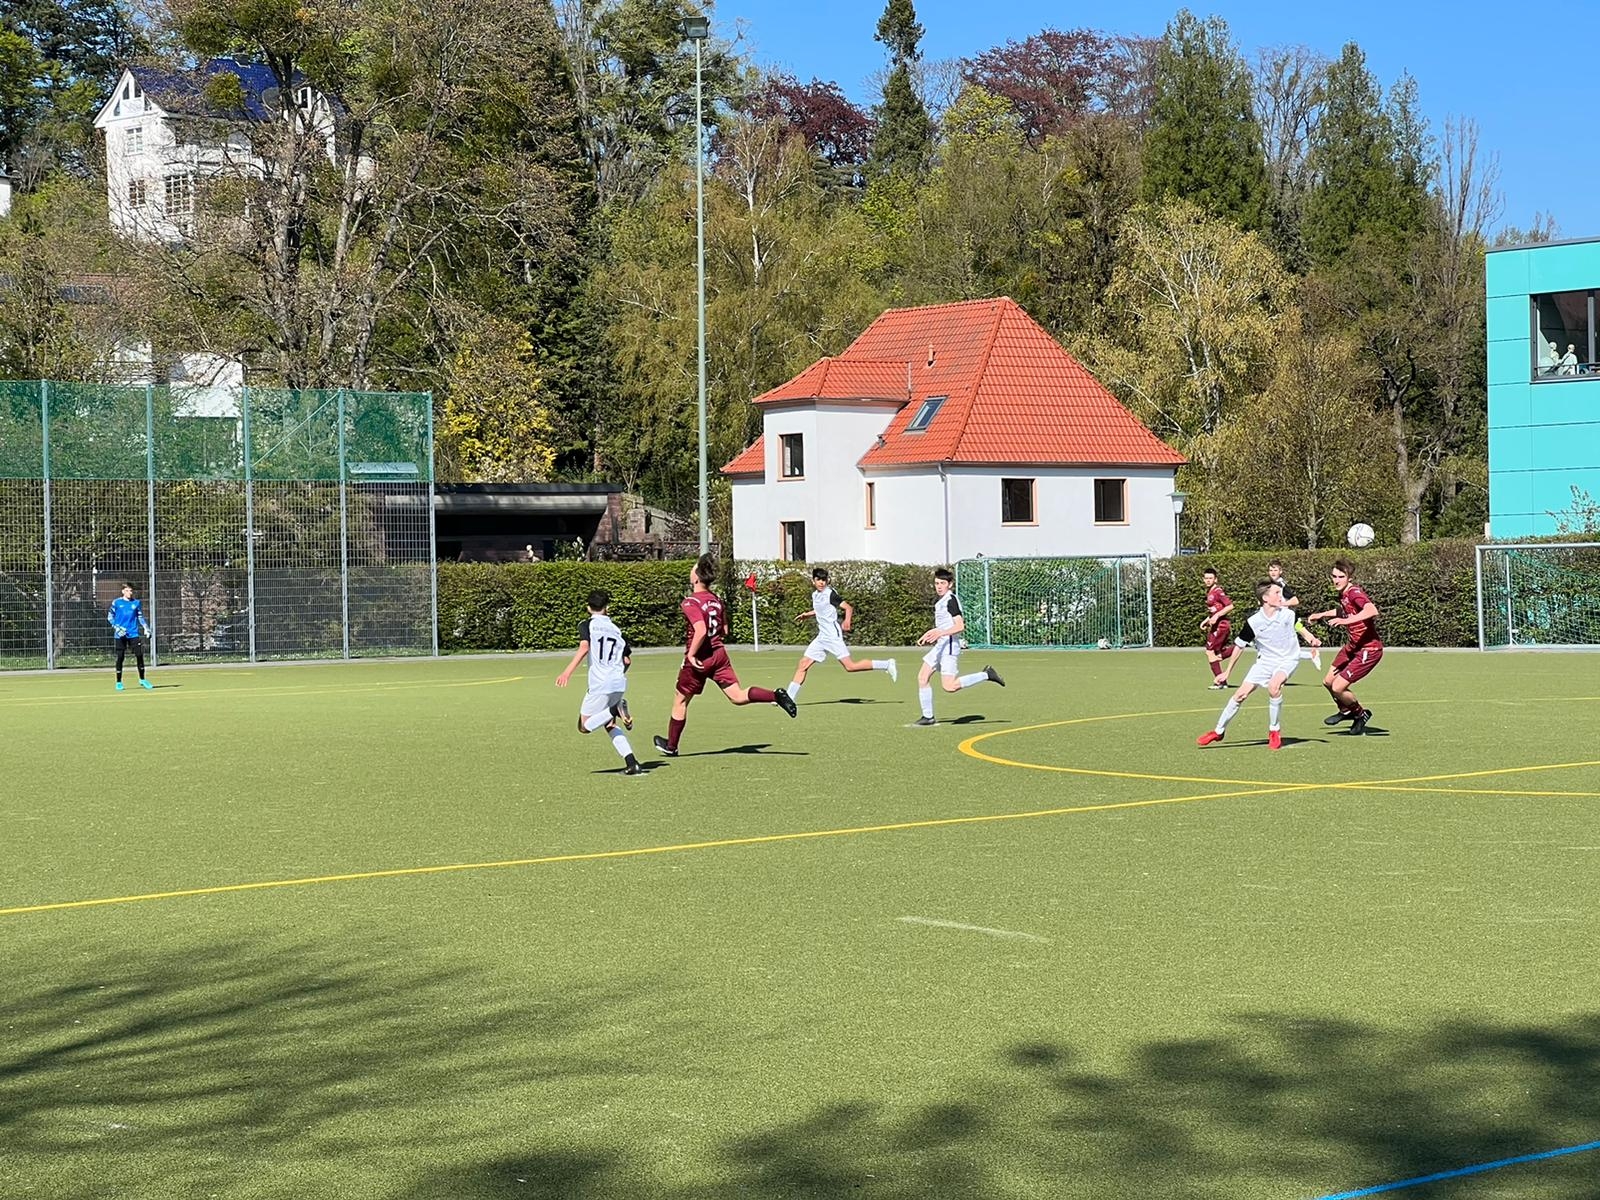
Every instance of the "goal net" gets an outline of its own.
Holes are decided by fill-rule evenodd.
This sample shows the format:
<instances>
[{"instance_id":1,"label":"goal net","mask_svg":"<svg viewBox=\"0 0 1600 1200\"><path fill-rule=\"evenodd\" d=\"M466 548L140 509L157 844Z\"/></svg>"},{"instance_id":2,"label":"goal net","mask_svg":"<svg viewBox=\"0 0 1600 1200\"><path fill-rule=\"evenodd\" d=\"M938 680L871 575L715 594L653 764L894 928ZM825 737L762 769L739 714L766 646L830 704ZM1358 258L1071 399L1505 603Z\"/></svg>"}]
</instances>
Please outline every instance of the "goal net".
<instances>
[{"instance_id":1,"label":"goal net","mask_svg":"<svg viewBox=\"0 0 1600 1200\"><path fill-rule=\"evenodd\" d=\"M1057 647L1072 648L1147 646L1152 644L1151 562L1148 556L1099 558L980 558L958 562L956 593L963 613L968 644L985 648Z\"/></svg>"},{"instance_id":2,"label":"goal net","mask_svg":"<svg viewBox=\"0 0 1600 1200\"><path fill-rule=\"evenodd\" d=\"M1481 545L1477 547L1477 590L1480 648L1534 647L1579 647L1600 645L1600 542L1515 545Z\"/></svg>"}]
</instances>

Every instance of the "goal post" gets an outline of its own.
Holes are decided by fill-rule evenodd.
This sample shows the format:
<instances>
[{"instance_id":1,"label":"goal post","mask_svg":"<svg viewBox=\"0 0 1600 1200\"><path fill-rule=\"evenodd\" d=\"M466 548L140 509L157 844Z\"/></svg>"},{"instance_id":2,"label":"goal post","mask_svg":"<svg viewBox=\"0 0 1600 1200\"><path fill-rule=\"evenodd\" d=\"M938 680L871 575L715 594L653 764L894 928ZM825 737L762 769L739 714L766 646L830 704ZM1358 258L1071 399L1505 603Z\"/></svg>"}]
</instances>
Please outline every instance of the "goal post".
<instances>
[{"instance_id":1,"label":"goal post","mask_svg":"<svg viewBox=\"0 0 1600 1200\"><path fill-rule=\"evenodd\" d=\"M1152 573L1149 555L1112 557L1022 558L977 558L958 562L956 589L970 646L983 648L1117 648L1152 645L1153 616Z\"/></svg>"},{"instance_id":2,"label":"goal post","mask_svg":"<svg viewBox=\"0 0 1600 1200\"><path fill-rule=\"evenodd\" d=\"M1600 542L1570 542L1566 543L1492 544L1476 546L1476 577L1480 649L1544 647L1569 648L1600 646Z\"/></svg>"}]
</instances>

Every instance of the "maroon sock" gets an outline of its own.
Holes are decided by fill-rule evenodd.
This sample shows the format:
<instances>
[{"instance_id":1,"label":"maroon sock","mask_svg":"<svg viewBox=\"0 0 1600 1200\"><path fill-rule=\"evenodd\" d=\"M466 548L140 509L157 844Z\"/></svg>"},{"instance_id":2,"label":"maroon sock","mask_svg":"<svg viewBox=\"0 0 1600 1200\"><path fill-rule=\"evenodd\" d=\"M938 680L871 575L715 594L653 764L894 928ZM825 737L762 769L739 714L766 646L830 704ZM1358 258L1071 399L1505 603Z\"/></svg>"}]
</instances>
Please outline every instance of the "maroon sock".
<instances>
[{"instance_id":1,"label":"maroon sock","mask_svg":"<svg viewBox=\"0 0 1600 1200\"><path fill-rule=\"evenodd\" d=\"M686 719L669 719L668 745L670 749L677 750L681 736L686 723Z\"/></svg>"},{"instance_id":2,"label":"maroon sock","mask_svg":"<svg viewBox=\"0 0 1600 1200\"><path fill-rule=\"evenodd\" d=\"M1210 660L1209 665L1214 678L1221 679L1223 672L1223 663L1219 660Z\"/></svg>"},{"instance_id":3,"label":"maroon sock","mask_svg":"<svg viewBox=\"0 0 1600 1200\"><path fill-rule=\"evenodd\" d=\"M752 703L775 703L776 697L774 691L758 687L749 687L747 694Z\"/></svg>"}]
</instances>

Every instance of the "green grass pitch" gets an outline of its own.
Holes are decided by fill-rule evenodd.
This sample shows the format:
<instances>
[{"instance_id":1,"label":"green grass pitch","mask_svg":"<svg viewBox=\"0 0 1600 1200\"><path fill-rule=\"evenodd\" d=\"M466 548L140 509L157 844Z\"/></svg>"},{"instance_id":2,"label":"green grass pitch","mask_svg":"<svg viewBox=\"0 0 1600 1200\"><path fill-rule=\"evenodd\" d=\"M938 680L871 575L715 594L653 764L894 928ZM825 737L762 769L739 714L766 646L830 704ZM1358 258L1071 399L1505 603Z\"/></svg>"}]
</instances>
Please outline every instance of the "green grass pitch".
<instances>
[{"instance_id":1,"label":"green grass pitch","mask_svg":"<svg viewBox=\"0 0 1600 1200\"><path fill-rule=\"evenodd\" d=\"M562 657L154 671L155 692L113 693L109 672L0 677L0 963L0 1194L10 1197L455 1198L1081 1197L1087 1200L1318 1198L1600 1139L1598 659L1580 654L1393 653L1357 691L1375 713L1368 737L1322 726L1330 707L1308 664L1287 691L1284 751L1267 751L1265 696L1253 696L1219 747L1193 745L1221 706L1199 652L967 654L967 670L992 660L1009 682L936 698L941 726L916 730L915 651L900 649L901 680L814 668L795 719L707 694L694 703L681 757L626 779L604 737L574 730L582 683L554 688ZM1600 1195L1600 1151L1396 1190L1404 1200L1576 1200ZM676 657L644 654L629 677L640 757L665 727ZM733 652L746 684L787 681L797 651Z\"/></svg>"}]
</instances>

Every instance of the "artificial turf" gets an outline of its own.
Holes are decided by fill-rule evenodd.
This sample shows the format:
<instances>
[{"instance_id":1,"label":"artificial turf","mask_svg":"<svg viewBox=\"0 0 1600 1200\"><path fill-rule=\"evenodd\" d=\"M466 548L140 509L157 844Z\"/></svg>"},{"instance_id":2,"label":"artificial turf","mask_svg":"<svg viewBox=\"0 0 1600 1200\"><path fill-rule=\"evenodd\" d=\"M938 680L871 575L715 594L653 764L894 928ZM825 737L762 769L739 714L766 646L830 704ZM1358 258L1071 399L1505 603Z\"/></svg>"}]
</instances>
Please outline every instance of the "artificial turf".
<instances>
[{"instance_id":1,"label":"artificial turf","mask_svg":"<svg viewBox=\"0 0 1600 1200\"><path fill-rule=\"evenodd\" d=\"M582 679L556 690L560 657L154 671L155 692L113 693L108 673L0 677L0 822L5 844L0 909L422 867L573 858L0 914L0 1192L9 1197L731 1198L736 1197L1319 1197L1600 1139L1600 1001L1595 998L1600 781L1595 658L1578 654L1392 653L1358 692L1375 713L1367 737L1321 725L1330 708L1308 664L1289 689L1283 751L1266 750L1264 697L1253 698L1218 747L1194 747L1220 707L1199 652L1005 653L989 657L1009 682L938 698L941 726L916 729L915 652L900 649L901 680L814 668L793 722L776 710L697 699L678 760L658 760L677 658L641 654L629 679L644 777L626 779L604 738L574 730ZM1600 1196L1600 1151L1394 1191L1406 1200ZM746 684L786 681L795 651L734 652Z\"/></svg>"}]
</instances>

